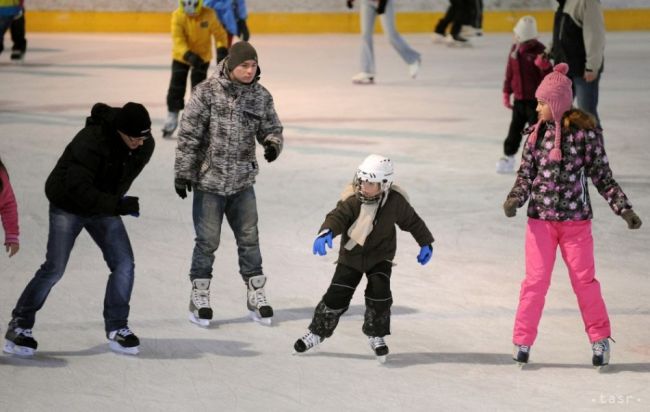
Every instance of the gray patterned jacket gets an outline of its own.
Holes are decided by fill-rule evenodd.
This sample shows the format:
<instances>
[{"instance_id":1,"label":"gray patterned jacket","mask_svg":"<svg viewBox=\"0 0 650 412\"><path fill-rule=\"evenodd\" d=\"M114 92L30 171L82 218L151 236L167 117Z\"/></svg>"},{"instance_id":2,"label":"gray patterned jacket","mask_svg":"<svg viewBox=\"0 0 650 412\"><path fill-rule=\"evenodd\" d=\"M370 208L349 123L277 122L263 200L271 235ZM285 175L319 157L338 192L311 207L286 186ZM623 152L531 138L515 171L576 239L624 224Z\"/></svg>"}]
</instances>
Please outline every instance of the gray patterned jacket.
<instances>
[{"instance_id":1,"label":"gray patterned jacket","mask_svg":"<svg viewBox=\"0 0 650 412\"><path fill-rule=\"evenodd\" d=\"M254 81L247 85L231 81L224 59L210 78L195 87L183 114L178 135L175 164L175 177L191 180L194 186L200 190L224 196L234 194L253 185L258 171L255 140L262 144L270 143L275 146L279 155L283 146L282 126L275 111L272 96L258 81L259 72Z\"/></svg>"}]
</instances>

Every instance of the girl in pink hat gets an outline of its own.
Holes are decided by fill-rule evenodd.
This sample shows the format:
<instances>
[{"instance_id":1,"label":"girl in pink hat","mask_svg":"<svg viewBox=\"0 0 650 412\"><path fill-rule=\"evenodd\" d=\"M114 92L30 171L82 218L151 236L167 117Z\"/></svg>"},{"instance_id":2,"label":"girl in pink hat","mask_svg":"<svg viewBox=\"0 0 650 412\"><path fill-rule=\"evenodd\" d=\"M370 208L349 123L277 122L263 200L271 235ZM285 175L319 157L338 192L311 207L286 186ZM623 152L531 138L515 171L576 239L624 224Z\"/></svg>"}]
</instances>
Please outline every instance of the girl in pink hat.
<instances>
[{"instance_id":1,"label":"girl in pink hat","mask_svg":"<svg viewBox=\"0 0 650 412\"><path fill-rule=\"evenodd\" d=\"M515 216L516 210L528 201L525 248L526 254L526 273L521 287L513 334L514 352L513 359L521 364L527 363L531 347L535 341L558 246L568 270L572 286L577 298L587 334L592 346L594 366L600 367L608 364L610 353L609 339L611 335L610 322L599 284L596 279L591 228L592 209L586 183L589 177L597 190L606 200L615 214L622 216L630 229L639 229L641 223L626 195L613 178L604 147L602 132L591 115L572 107L572 94L571 81L566 75L569 66L561 62L544 79L536 91L538 123L529 130L516 180L503 206L507 218Z\"/></svg>"}]
</instances>

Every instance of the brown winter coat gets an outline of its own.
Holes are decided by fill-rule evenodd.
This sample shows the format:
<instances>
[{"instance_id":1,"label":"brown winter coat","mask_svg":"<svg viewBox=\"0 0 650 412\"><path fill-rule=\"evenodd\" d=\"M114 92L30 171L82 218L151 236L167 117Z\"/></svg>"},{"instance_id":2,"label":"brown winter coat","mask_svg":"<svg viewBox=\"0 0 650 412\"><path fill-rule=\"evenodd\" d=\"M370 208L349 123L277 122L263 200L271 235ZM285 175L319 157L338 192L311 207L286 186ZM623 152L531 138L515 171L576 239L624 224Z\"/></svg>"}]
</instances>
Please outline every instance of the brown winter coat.
<instances>
[{"instance_id":1,"label":"brown winter coat","mask_svg":"<svg viewBox=\"0 0 650 412\"><path fill-rule=\"evenodd\" d=\"M349 228L356 220L360 213L361 203L357 197L352 195L339 201L335 209L328 213L321 227L321 231L327 229L331 230L334 237L341 235L340 249L338 262L362 272L365 272L383 260L393 261L396 251L396 225L402 230L409 232L420 246L429 245L435 240L426 225L403 195L394 190L389 190L386 202L380 209L373 229L366 239L363 246L357 245L351 250L347 250L344 246L350 238L347 233Z\"/></svg>"}]
</instances>

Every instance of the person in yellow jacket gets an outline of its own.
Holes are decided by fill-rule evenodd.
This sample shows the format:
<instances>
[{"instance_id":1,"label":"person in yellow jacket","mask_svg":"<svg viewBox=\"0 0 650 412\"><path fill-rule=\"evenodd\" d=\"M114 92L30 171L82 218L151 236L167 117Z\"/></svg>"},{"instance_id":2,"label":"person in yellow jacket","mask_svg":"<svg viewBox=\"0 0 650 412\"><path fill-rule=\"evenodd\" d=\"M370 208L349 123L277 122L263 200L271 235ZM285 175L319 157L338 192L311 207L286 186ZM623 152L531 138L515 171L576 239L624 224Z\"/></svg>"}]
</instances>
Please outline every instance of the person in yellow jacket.
<instances>
[{"instance_id":1,"label":"person in yellow jacket","mask_svg":"<svg viewBox=\"0 0 650 412\"><path fill-rule=\"evenodd\" d=\"M212 37L216 46L217 63L228 55L227 43L227 33L218 20L214 10L203 6L203 0L179 0L179 6L172 14L171 25L172 43L173 41L172 55L171 78L167 95L168 116L162 130L164 137L171 137L178 124L178 116L180 111L184 109L184 99L188 74L192 71L190 79L192 88L206 78L208 69L212 55Z\"/></svg>"}]
</instances>

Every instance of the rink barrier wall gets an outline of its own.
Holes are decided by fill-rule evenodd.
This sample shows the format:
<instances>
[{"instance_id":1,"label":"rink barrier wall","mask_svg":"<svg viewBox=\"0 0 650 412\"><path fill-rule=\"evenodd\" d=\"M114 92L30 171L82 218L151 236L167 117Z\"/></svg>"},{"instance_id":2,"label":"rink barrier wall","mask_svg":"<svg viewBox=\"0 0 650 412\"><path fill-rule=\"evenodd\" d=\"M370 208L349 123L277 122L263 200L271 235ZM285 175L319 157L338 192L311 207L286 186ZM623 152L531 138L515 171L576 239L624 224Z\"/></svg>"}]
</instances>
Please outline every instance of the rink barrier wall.
<instances>
[{"instance_id":1,"label":"rink barrier wall","mask_svg":"<svg viewBox=\"0 0 650 412\"><path fill-rule=\"evenodd\" d=\"M32 10L28 9L26 15L27 32L85 32L108 33L169 33L171 12L120 12L50 11ZM273 34L360 33L358 13L345 13L254 13L249 16L248 23L252 33ZM485 32L510 32L516 22L521 16L529 14L536 17L539 31L552 31L553 11L527 10L516 11L489 11L484 14L483 28ZM606 31L639 31L650 30L650 9L606 9L604 10ZM431 32L434 25L442 16L443 12L403 12L396 15L398 29L403 33ZM376 26L376 32L382 32L379 22Z\"/></svg>"}]
</instances>

